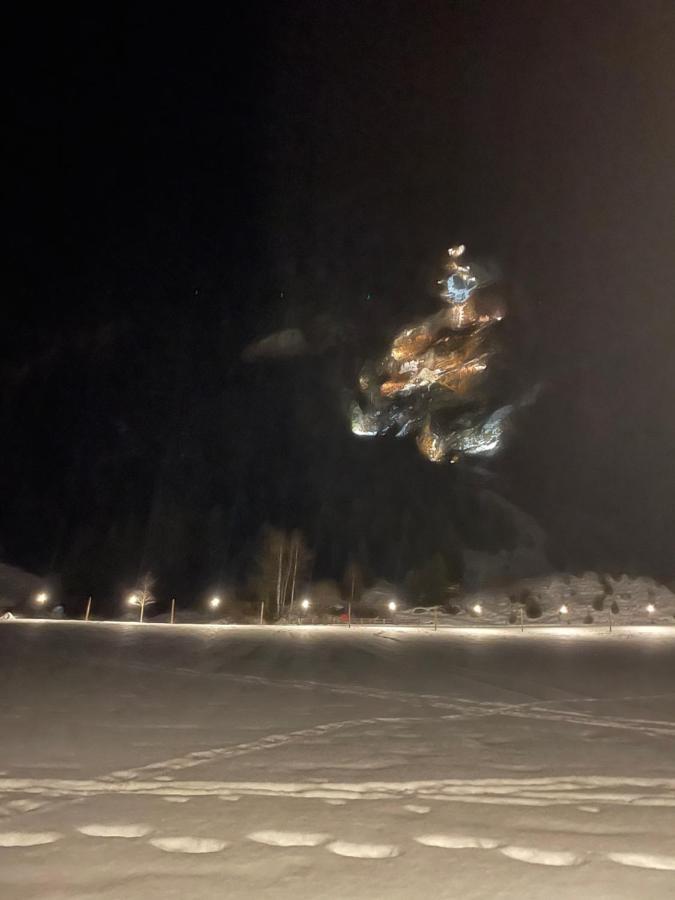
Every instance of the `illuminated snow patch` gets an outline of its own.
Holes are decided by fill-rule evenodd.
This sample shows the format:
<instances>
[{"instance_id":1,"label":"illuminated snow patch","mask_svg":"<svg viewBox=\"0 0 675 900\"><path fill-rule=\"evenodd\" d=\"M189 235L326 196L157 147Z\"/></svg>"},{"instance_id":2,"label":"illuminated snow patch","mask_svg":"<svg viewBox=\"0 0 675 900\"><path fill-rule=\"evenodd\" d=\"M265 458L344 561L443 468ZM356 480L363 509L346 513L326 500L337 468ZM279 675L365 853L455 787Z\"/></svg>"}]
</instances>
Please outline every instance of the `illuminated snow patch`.
<instances>
[{"instance_id":1,"label":"illuminated snow patch","mask_svg":"<svg viewBox=\"0 0 675 900\"><path fill-rule=\"evenodd\" d=\"M306 846L311 847L318 846L326 842L331 836L324 833L300 832L290 832L271 830L265 830L252 833L247 836L250 840L272 846L288 847L299 846Z\"/></svg>"},{"instance_id":2,"label":"illuminated snow patch","mask_svg":"<svg viewBox=\"0 0 675 900\"><path fill-rule=\"evenodd\" d=\"M509 846L499 849L502 854L512 859L527 863L550 866L571 866L578 865L583 861L583 857L572 852L566 851L550 851L533 848L514 846Z\"/></svg>"},{"instance_id":3,"label":"illuminated snow patch","mask_svg":"<svg viewBox=\"0 0 675 900\"><path fill-rule=\"evenodd\" d=\"M651 854L629 853L608 853L608 858L613 861L622 865L634 867L645 868L660 870L675 870L675 856L655 855Z\"/></svg>"},{"instance_id":4,"label":"illuminated snow patch","mask_svg":"<svg viewBox=\"0 0 675 900\"><path fill-rule=\"evenodd\" d=\"M398 856L400 851L397 846L391 845L359 844L340 841L336 841L329 844L327 848L331 853L346 857L365 859L377 859L394 858Z\"/></svg>"},{"instance_id":5,"label":"illuminated snow patch","mask_svg":"<svg viewBox=\"0 0 675 900\"><path fill-rule=\"evenodd\" d=\"M454 834L430 834L421 836L414 838L417 842L426 846L450 849L493 849L498 847L500 842L494 839Z\"/></svg>"},{"instance_id":6,"label":"illuminated snow patch","mask_svg":"<svg viewBox=\"0 0 675 900\"><path fill-rule=\"evenodd\" d=\"M186 853L197 854L218 852L228 846L227 842L215 839L207 838L196 838L187 836L179 837L153 838L149 842L151 845L166 852Z\"/></svg>"},{"instance_id":7,"label":"illuminated snow patch","mask_svg":"<svg viewBox=\"0 0 675 900\"><path fill-rule=\"evenodd\" d=\"M28 847L52 843L62 837L61 833L53 832L5 832L0 834L0 847Z\"/></svg>"},{"instance_id":8,"label":"illuminated snow patch","mask_svg":"<svg viewBox=\"0 0 675 900\"><path fill-rule=\"evenodd\" d=\"M122 824L107 825L94 823L94 824L79 826L76 830L85 835L95 837L106 837L135 838L142 837L150 833L153 829L149 826L141 824L130 824L126 825Z\"/></svg>"}]
</instances>

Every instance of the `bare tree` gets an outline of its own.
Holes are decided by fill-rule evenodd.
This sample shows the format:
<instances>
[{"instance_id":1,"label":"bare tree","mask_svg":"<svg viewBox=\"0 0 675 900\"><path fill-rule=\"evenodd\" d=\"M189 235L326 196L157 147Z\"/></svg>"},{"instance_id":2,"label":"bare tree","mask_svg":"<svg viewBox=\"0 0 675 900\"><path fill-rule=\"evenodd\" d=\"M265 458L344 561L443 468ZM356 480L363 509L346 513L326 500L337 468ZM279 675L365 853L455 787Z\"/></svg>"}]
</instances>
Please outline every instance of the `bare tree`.
<instances>
[{"instance_id":1,"label":"bare tree","mask_svg":"<svg viewBox=\"0 0 675 900\"><path fill-rule=\"evenodd\" d=\"M144 619L145 607L150 604L154 603L155 599L152 592L154 581L149 572L140 581L139 586L128 595L127 601L129 605L139 607L139 621L143 623Z\"/></svg>"},{"instance_id":2,"label":"bare tree","mask_svg":"<svg viewBox=\"0 0 675 900\"><path fill-rule=\"evenodd\" d=\"M279 529L267 528L263 534L256 562L256 572L254 578L256 592L260 600L268 611L273 611L274 618L279 618L287 612L292 612L298 585L304 577L311 557L302 535L298 530L289 534Z\"/></svg>"},{"instance_id":3,"label":"bare tree","mask_svg":"<svg viewBox=\"0 0 675 900\"><path fill-rule=\"evenodd\" d=\"M290 535L290 562L289 566L290 592L290 597L288 597L288 608L289 614L292 614L294 605L297 585L302 582L307 574L312 557L312 555L306 544L302 533L296 530Z\"/></svg>"}]
</instances>

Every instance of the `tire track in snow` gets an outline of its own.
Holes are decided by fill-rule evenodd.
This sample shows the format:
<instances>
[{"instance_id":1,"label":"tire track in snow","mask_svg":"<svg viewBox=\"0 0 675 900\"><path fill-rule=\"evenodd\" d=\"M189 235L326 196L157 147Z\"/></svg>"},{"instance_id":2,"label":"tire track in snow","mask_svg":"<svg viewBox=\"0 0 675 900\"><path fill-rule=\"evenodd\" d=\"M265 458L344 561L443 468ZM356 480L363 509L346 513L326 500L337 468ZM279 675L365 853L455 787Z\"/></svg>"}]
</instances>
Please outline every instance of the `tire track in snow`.
<instances>
[{"instance_id":1,"label":"tire track in snow","mask_svg":"<svg viewBox=\"0 0 675 900\"><path fill-rule=\"evenodd\" d=\"M566 722L573 725L595 725L601 727L635 731L652 736L675 737L675 722L615 716L607 716L574 711L550 709L559 705L609 702L644 701L651 696L629 696L617 698L580 697L551 700L534 699L518 703L473 700L462 698L448 698L441 695L367 688L353 685L341 685L327 682L278 679L270 679L263 676L218 673L218 676L239 683L307 691L317 689L340 695L363 697L379 701L425 704L434 709L444 709L455 713L457 718L480 717L491 715L516 715L520 717L529 717L535 719ZM660 699L671 694L653 696Z\"/></svg>"},{"instance_id":2,"label":"tire track in snow","mask_svg":"<svg viewBox=\"0 0 675 900\"><path fill-rule=\"evenodd\" d=\"M143 765L131 769L119 770L105 776L101 780L133 779L145 774L157 772L163 774L187 769L222 759L227 759L276 748L307 738L318 737L335 731L380 724L388 724L425 720L418 716L405 718L379 717L343 720L327 723L282 734L273 734L253 741L204 750L194 751L185 755Z\"/></svg>"},{"instance_id":3,"label":"tire track in snow","mask_svg":"<svg viewBox=\"0 0 675 900\"><path fill-rule=\"evenodd\" d=\"M133 780L144 774L155 773L154 778L160 783L168 774L223 759L233 758L251 753L272 749L306 738L317 737L342 729L354 728L377 724L391 724L405 722L424 721L427 717L377 717L336 721L293 731L285 734L272 734L253 741L222 747L196 751L180 756L124 770L117 770L86 782L92 784ZM38 809L42 812L48 812L56 806L82 801L85 797L80 797L68 799L63 797L36 805L31 809L11 810L10 815L21 815ZM18 780L27 785L31 780ZM67 780L52 780L64 784ZM14 781L5 779L5 783Z\"/></svg>"},{"instance_id":4,"label":"tire track in snow","mask_svg":"<svg viewBox=\"0 0 675 900\"><path fill-rule=\"evenodd\" d=\"M186 781L75 779L0 779L0 792L78 798L114 795L199 798L206 797L253 796L286 799L304 799L389 800L406 802L436 800L484 803L501 802L514 805L535 800L543 805L578 804L582 802L609 805L655 806L675 806L675 779L640 777L586 776L544 776L527 778L450 779L394 782L389 781L351 782L282 782Z\"/></svg>"}]
</instances>

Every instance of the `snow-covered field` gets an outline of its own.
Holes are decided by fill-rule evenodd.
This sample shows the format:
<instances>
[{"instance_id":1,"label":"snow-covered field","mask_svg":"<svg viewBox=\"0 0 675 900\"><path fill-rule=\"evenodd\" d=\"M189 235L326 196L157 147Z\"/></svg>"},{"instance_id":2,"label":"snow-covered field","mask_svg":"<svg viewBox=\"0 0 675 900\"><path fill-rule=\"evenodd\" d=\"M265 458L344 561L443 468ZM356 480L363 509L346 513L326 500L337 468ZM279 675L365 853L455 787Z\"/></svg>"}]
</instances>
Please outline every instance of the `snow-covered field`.
<instances>
[{"instance_id":1,"label":"snow-covered field","mask_svg":"<svg viewBox=\"0 0 675 900\"><path fill-rule=\"evenodd\" d=\"M576 898L671 898L675 892L675 628L549 629L518 630L294 627L207 627L18 621L0 623L0 897L7 900L266 898Z\"/></svg>"}]
</instances>

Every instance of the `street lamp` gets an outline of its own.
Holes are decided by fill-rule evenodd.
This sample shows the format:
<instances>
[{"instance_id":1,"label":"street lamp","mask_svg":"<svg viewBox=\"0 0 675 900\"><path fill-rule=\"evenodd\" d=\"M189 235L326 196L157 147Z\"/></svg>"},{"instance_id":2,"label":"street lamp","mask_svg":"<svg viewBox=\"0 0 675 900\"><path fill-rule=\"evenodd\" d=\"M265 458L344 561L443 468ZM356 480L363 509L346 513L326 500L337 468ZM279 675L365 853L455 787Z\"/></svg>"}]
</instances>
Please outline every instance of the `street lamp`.
<instances>
[{"instance_id":1,"label":"street lamp","mask_svg":"<svg viewBox=\"0 0 675 900\"><path fill-rule=\"evenodd\" d=\"M646 610L650 616L654 614L656 610L655 605L651 603L650 603L646 605Z\"/></svg>"},{"instance_id":2,"label":"street lamp","mask_svg":"<svg viewBox=\"0 0 675 900\"><path fill-rule=\"evenodd\" d=\"M310 603L309 599L305 598L301 601L301 606L304 612L305 612L309 609Z\"/></svg>"},{"instance_id":3,"label":"street lamp","mask_svg":"<svg viewBox=\"0 0 675 900\"><path fill-rule=\"evenodd\" d=\"M562 604L559 610L560 615L567 615L569 611L567 606L566 604Z\"/></svg>"},{"instance_id":4,"label":"street lamp","mask_svg":"<svg viewBox=\"0 0 675 900\"><path fill-rule=\"evenodd\" d=\"M210 608L215 610L216 609L220 607L221 601L220 597L216 596L215 596L210 599L209 604Z\"/></svg>"},{"instance_id":5,"label":"street lamp","mask_svg":"<svg viewBox=\"0 0 675 900\"><path fill-rule=\"evenodd\" d=\"M397 605L395 601L391 601L387 604L389 609L392 613L396 611L397 607Z\"/></svg>"},{"instance_id":6,"label":"street lamp","mask_svg":"<svg viewBox=\"0 0 675 900\"><path fill-rule=\"evenodd\" d=\"M43 591L38 593L35 597L35 601L37 605L42 606L46 605L48 601L49 597L46 592Z\"/></svg>"},{"instance_id":7,"label":"street lamp","mask_svg":"<svg viewBox=\"0 0 675 900\"><path fill-rule=\"evenodd\" d=\"M472 610L475 614L479 616L482 615L482 606L480 603L476 603L472 608Z\"/></svg>"}]
</instances>

